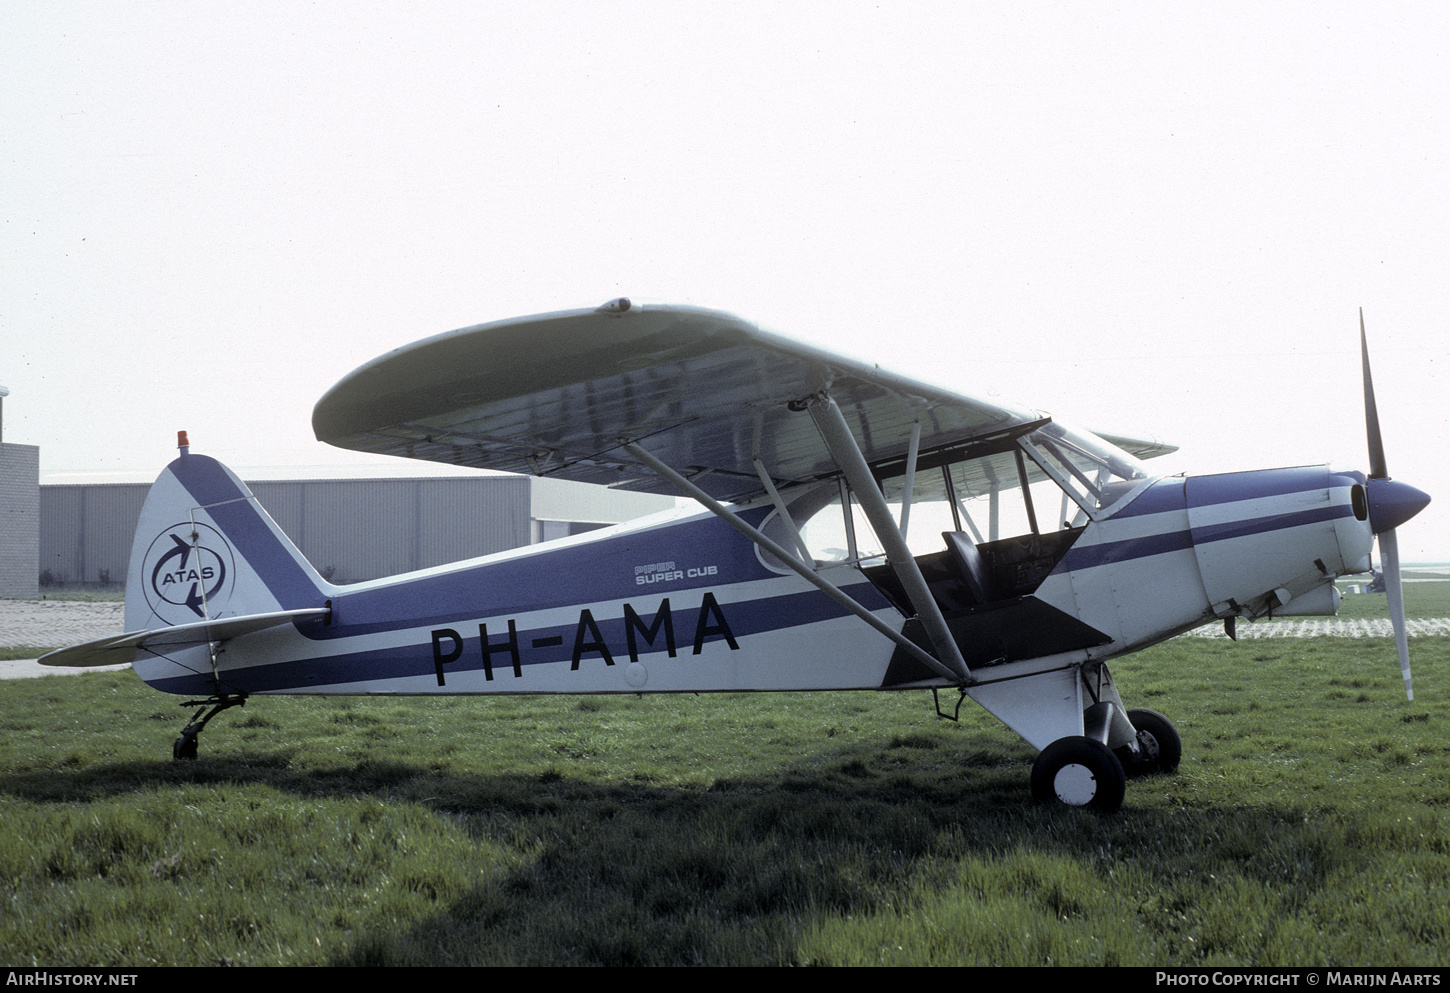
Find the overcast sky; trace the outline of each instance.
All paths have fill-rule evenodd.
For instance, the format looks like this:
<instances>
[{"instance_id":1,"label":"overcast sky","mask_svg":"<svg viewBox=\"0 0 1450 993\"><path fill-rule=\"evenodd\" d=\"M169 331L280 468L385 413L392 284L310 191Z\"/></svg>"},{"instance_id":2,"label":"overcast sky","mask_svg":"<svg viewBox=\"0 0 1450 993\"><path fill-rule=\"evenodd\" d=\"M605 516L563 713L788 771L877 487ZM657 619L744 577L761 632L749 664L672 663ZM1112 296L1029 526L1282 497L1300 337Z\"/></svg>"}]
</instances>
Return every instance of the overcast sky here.
<instances>
[{"instance_id":1,"label":"overcast sky","mask_svg":"<svg viewBox=\"0 0 1450 993\"><path fill-rule=\"evenodd\" d=\"M618 295L731 309L773 330L969 393L1004 397L1104 429L1155 434L1182 446L1169 470L1217 471L1320 462L1366 468L1356 308L1365 308L1390 471L1437 499L1399 534L1405 558L1450 560L1450 408L1446 378L1450 321L1450 5L1340 3L323 3L7 2L0 37L0 385L5 385L4 440L41 446L41 471L160 470L185 427L195 448L241 469L363 462L311 438L310 407L353 367L412 339L503 317L595 305Z\"/></svg>"}]
</instances>

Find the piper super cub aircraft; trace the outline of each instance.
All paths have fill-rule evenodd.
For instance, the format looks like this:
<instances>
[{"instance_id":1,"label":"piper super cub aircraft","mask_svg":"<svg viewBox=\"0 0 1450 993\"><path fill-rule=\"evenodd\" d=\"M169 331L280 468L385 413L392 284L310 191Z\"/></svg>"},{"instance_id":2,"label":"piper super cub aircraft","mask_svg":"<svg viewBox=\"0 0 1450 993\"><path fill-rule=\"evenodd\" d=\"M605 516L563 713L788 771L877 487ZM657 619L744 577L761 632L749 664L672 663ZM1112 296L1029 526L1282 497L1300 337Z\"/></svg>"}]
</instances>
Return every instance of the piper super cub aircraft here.
<instances>
[{"instance_id":1,"label":"piper super cub aircraft","mask_svg":"<svg viewBox=\"0 0 1450 993\"><path fill-rule=\"evenodd\" d=\"M1158 712L1124 707L1107 662L1205 623L1274 614L1334 614L1337 576L1368 571L1378 534L1407 692L1411 689L1394 530L1430 498L1387 476L1365 350L1364 371L1371 473L1316 466L1203 476L1156 477L1141 460L1175 450L1155 442L1090 434L1031 409L990 402L911 381L777 337L726 313L681 306L638 306L620 298L601 307L489 323L428 338L375 359L341 380L314 408L316 437L344 448L689 496L701 504L578 536L356 585L332 586L317 573L231 471L186 444L152 487L139 521L128 574L124 635L62 650L41 660L54 666L130 662L144 681L200 707L173 749L177 758L195 757L200 729L219 712L258 694L499 694L908 689L953 690L980 703L1041 752L1030 777L1034 796L1111 810L1123 801L1127 775L1176 769L1182 747L1173 725Z\"/></svg>"}]
</instances>

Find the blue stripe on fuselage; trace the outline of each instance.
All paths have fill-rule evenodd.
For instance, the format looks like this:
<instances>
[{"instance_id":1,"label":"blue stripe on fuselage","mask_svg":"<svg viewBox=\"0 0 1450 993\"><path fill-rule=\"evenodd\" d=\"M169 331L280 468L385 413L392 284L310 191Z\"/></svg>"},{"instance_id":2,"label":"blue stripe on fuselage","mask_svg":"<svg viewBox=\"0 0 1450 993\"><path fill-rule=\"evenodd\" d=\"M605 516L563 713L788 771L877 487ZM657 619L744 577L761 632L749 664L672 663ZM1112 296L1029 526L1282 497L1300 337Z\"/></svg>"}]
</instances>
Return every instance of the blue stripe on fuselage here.
<instances>
[{"instance_id":1,"label":"blue stripe on fuselage","mask_svg":"<svg viewBox=\"0 0 1450 993\"><path fill-rule=\"evenodd\" d=\"M1342 503L1315 508L1260 516L1187 530L1179 527L1161 533L1073 547L1058 568L1064 570L1082 569L1188 549L1196 543L1204 544L1345 518L1354 516L1350 506ZM1195 507L1277 497L1364 482L1357 472L1327 472L1322 465L1192 477ZM1109 520L1114 521L1146 517L1158 513L1182 513L1187 507L1185 478L1175 477L1158 481Z\"/></svg>"},{"instance_id":2,"label":"blue stripe on fuselage","mask_svg":"<svg viewBox=\"0 0 1450 993\"><path fill-rule=\"evenodd\" d=\"M748 581L779 578L760 564L753 545L719 519L709 516L647 529L491 561L484 560L427 576L404 577L351 592L345 588L335 594L332 626L307 628L307 636L325 640L420 626L438 626L485 617L505 617L538 610L659 595L701 587L721 588ZM741 515L755 525L765 516L766 509ZM712 569L706 584L689 571ZM668 564L674 568L642 572L638 569Z\"/></svg>"},{"instance_id":3,"label":"blue stripe on fuselage","mask_svg":"<svg viewBox=\"0 0 1450 993\"><path fill-rule=\"evenodd\" d=\"M1185 509L1184 477L1178 476L1158 480L1134 498L1129 504L1112 515L1112 520L1130 518L1168 512L1181 511Z\"/></svg>"},{"instance_id":4,"label":"blue stripe on fuselage","mask_svg":"<svg viewBox=\"0 0 1450 993\"><path fill-rule=\"evenodd\" d=\"M1191 548L1192 544L1190 532L1175 526L1173 530L1096 543L1074 545L1054 571L1069 571L1083 569ZM1155 482L1107 521L1093 526L1111 530L1114 522L1146 517L1158 514L1182 514L1186 508L1184 477L1170 477Z\"/></svg>"},{"instance_id":5,"label":"blue stripe on fuselage","mask_svg":"<svg viewBox=\"0 0 1450 993\"><path fill-rule=\"evenodd\" d=\"M1200 525L1194 529L1195 544L1204 544L1286 529L1354 516L1352 509L1344 504L1266 516L1212 525Z\"/></svg>"},{"instance_id":6,"label":"blue stripe on fuselage","mask_svg":"<svg viewBox=\"0 0 1450 993\"><path fill-rule=\"evenodd\" d=\"M731 650L718 622L722 621L734 639L827 621L848 615L844 608L816 590L735 602L716 602L713 612L694 599L697 594L724 592L723 587L672 590L663 597L652 594L630 604L646 628L655 624L665 599L670 599L676 662L688 664L703 633L700 658L708 662ZM437 667L431 631L417 642L393 648L357 651L329 657L273 663L223 672L223 681L231 690L251 693L282 692L389 679L435 677ZM597 602L580 608L578 621L533 628L516 627L511 639L518 646L520 667L575 661L581 666L611 664L595 645L597 632L614 665L631 661L625 606ZM492 667L492 688L504 692L515 677L507 614L485 617L473 614L466 623L456 619L449 628L461 643L461 655L445 665L445 678ZM153 687L171 693L206 693L213 687L209 673L154 680ZM845 590L869 609L880 609L888 604L870 583L860 583ZM637 654L650 655L667 651L666 632L661 625L651 645L636 628ZM485 656L478 624L487 623L487 641L493 650ZM535 647L535 641L558 641L551 646ZM434 691L447 693L446 683ZM587 609L592 627L583 620Z\"/></svg>"},{"instance_id":7,"label":"blue stripe on fuselage","mask_svg":"<svg viewBox=\"0 0 1450 993\"><path fill-rule=\"evenodd\" d=\"M1192 535L1186 530L1175 530L1169 532L1083 546L1073 546L1057 569L1068 571L1082 569L1172 552L1192 548Z\"/></svg>"}]
</instances>

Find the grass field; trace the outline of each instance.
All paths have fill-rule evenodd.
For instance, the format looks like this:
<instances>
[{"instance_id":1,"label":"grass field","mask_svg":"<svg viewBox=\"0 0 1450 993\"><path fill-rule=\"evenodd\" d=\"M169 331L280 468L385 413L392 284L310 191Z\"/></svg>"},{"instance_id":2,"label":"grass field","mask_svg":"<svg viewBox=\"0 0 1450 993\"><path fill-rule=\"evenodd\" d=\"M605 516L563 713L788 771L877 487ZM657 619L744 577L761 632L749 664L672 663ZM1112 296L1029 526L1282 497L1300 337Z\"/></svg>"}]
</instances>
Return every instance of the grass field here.
<instances>
[{"instance_id":1,"label":"grass field","mask_svg":"<svg viewBox=\"0 0 1450 993\"><path fill-rule=\"evenodd\" d=\"M1257 641L1179 639L1114 664L1127 703L1168 712L1183 734L1186 755L1177 775L1132 781L1123 809L1111 817L1030 802L1031 749L983 712L967 705L960 725L935 719L926 693L402 700L256 698L209 725L198 762L172 763L169 745L190 713L125 672L0 682L0 961L10 965L285 964L796 964L1446 965L1450 926L1450 638L1415 638L1416 702L1406 703L1388 641L1321 639ZM1407 587L1412 612L1436 610L1450 583ZM1345 598L1367 609L1384 598Z\"/></svg>"},{"instance_id":2,"label":"grass field","mask_svg":"<svg viewBox=\"0 0 1450 993\"><path fill-rule=\"evenodd\" d=\"M1405 596L1406 616L1412 619L1422 619L1450 617L1450 581L1444 581L1446 572L1432 572L1408 567L1403 571ZM1345 595L1341 600L1338 616L1350 619L1388 617L1387 602L1384 594ZM1339 582L1341 589L1365 578L1356 576ZM1424 581L1431 576L1437 577L1435 581Z\"/></svg>"},{"instance_id":3,"label":"grass field","mask_svg":"<svg viewBox=\"0 0 1450 993\"><path fill-rule=\"evenodd\" d=\"M1405 703L1390 644L1326 639L1248 643L1181 639L1118 663L1116 673L1131 703L1169 712L1185 736L1185 759L1178 775L1135 781L1116 816L1031 804L1027 785L1033 751L975 708L959 726L936 720L924 693L414 700L258 698L212 722L197 763L172 763L168 748L187 713L127 673L15 681L0 686L0 877L0 960L9 964L1056 964L1445 964L1450 927L1450 746L1446 742L1450 639L1416 639L1417 701Z\"/></svg>"}]
</instances>

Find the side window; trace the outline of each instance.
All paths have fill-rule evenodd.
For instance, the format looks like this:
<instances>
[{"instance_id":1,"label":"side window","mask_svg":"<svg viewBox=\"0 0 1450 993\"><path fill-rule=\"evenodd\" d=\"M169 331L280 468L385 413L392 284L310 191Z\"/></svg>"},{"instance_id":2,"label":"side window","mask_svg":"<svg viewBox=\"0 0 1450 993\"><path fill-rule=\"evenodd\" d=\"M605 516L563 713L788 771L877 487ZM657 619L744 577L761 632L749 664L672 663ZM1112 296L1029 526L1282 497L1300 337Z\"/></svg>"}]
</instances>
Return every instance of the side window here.
<instances>
[{"instance_id":1,"label":"side window","mask_svg":"<svg viewBox=\"0 0 1450 993\"><path fill-rule=\"evenodd\" d=\"M916 472L913 482L909 512L906 516L906 532L907 544L914 556L940 551L943 547L942 533L959 530L958 515L950 498L944 467L935 467ZM898 525L902 520L902 510L905 500L905 476L895 476L883 480L882 486L885 499Z\"/></svg>"},{"instance_id":2,"label":"side window","mask_svg":"<svg viewBox=\"0 0 1450 993\"><path fill-rule=\"evenodd\" d=\"M1061 491L1046 479L1023 490L1021 470L1014 451L1007 451L973 460L955 463L948 467L952 489L963 529L971 534L975 542L980 543L1044 531L1056 531L1063 525L1058 519Z\"/></svg>"},{"instance_id":3,"label":"side window","mask_svg":"<svg viewBox=\"0 0 1450 993\"><path fill-rule=\"evenodd\" d=\"M944 551L943 532L966 532L977 546L1029 535L1049 535L1083 526L1089 518L1109 517L1152 480L1139 460L1095 435L1048 421L1022 437L945 447L924 454L913 480L909 511L902 515L907 499L903 458L889 461L878 480L889 511L898 527L904 520L906 541L914 557ZM789 516L799 530L808 555L817 566L854 562L869 564L885 552L853 493L849 500L849 517L841 499L845 486L832 479L785 494ZM766 535L792 551L796 543L779 514L772 513L763 525ZM787 568L762 550L762 561L772 568Z\"/></svg>"},{"instance_id":4,"label":"side window","mask_svg":"<svg viewBox=\"0 0 1450 993\"><path fill-rule=\"evenodd\" d=\"M818 566L828 566L852 561L852 550L854 546L856 561L882 556L884 552L856 498L852 496L850 529L843 507L841 496L843 487L838 481L829 481L803 491L785 495L787 509L802 538L812 562ZM763 531L770 539L793 551L796 545L779 513L771 513L763 524ZM762 559L769 567L782 569L787 568L772 555L762 549L760 553Z\"/></svg>"},{"instance_id":5,"label":"side window","mask_svg":"<svg viewBox=\"0 0 1450 993\"><path fill-rule=\"evenodd\" d=\"M787 496L785 505L814 563L827 566L849 560L851 544L841 503L841 488L834 480ZM764 522L763 531L771 539L787 549L794 551L797 547L780 513L771 513ZM761 559L772 568L785 568L773 555L761 548Z\"/></svg>"}]
</instances>

